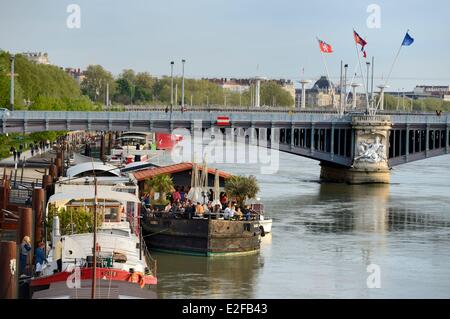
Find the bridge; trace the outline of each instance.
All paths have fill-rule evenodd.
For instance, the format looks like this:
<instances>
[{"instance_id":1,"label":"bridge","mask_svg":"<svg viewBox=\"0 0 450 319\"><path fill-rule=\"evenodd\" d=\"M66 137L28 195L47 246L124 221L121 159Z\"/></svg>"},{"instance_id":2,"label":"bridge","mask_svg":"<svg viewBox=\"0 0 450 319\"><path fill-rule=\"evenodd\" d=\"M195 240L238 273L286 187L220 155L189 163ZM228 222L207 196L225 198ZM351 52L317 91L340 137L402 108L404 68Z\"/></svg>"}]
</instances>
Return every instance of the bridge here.
<instances>
[{"instance_id":1,"label":"bridge","mask_svg":"<svg viewBox=\"0 0 450 319\"><path fill-rule=\"evenodd\" d=\"M235 134L244 134L250 131L255 132L258 139L264 139L270 142L269 146L276 144L280 151L291 153L320 161L322 168L321 177L328 180L345 181L351 183L380 182L389 182L389 169L397 165L441 155L449 154L450 142L450 116L446 114L439 116L432 114L383 113L373 116L358 114L339 115L334 112L320 112L308 111L282 112L230 110L203 110L183 112L169 112L159 111L113 112L29 111L16 111L1 114L1 133L21 132L26 133L59 130L73 131L77 130L102 131L150 131L171 132L179 127L193 131L200 121L203 130L217 127L217 116L227 116L230 120L229 130Z\"/></svg>"}]
</instances>

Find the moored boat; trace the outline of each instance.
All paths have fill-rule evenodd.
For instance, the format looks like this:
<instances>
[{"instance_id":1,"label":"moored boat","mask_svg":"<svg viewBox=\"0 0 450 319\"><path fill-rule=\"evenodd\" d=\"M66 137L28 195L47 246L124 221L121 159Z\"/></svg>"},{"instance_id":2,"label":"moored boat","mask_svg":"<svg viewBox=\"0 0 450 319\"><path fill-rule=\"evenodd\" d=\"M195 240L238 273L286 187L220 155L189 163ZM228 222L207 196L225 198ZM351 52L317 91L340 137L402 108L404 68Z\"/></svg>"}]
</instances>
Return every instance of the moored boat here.
<instances>
[{"instance_id":1,"label":"moored boat","mask_svg":"<svg viewBox=\"0 0 450 319\"><path fill-rule=\"evenodd\" d=\"M169 179L175 186L170 203L166 206L146 204L142 226L146 241L150 249L177 253L207 256L254 253L260 250L261 237L264 233L256 212L249 210L244 214L233 216L227 215L225 204L221 204L219 194L225 195L224 188L226 180L232 177L230 174L217 170L191 163L178 164L138 171L133 174L139 184L141 193L152 192L147 187L154 180L169 174ZM165 202L164 197L160 202ZM164 194L158 196L163 198ZM180 191L183 195L181 198Z\"/></svg>"},{"instance_id":2,"label":"moored boat","mask_svg":"<svg viewBox=\"0 0 450 319\"><path fill-rule=\"evenodd\" d=\"M144 287L157 284L156 271L156 261L152 259L142 238L140 223L140 202L136 195L137 191L137 186L127 178L119 176L101 177L95 177L87 176L89 170L84 170L80 177L74 179L70 177L61 179L55 189L56 193L49 198L47 206L47 216L52 218L52 244L47 257L47 262L41 270L39 276L33 277L30 282L31 293L34 299L34 292L44 290L54 290L53 296L73 296L71 290L64 291L62 283L67 284L67 289L78 288L90 280L100 287L106 283L113 286L117 292L116 296L122 296L140 298L146 294L129 295L135 289L130 286ZM93 212L100 222L93 232L77 231L77 227L82 227L77 221L77 215L83 212ZM66 219L65 226L61 227L66 234L61 235L59 214ZM37 294L36 296L52 296L50 292ZM96 299L103 296L95 295ZM94 165L90 170L95 171ZM69 217L71 222L66 222Z\"/></svg>"},{"instance_id":3,"label":"moored boat","mask_svg":"<svg viewBox=\"0 0 450 319\"><path fill-rule=\"evenodd\" d=\"M245 254L258 252L260 247L261 233L260 225L258 221L241 221L218 219L199 218L187 219L165 218L154 214L146 218L142 226L150 249L161 251L184 254L206 256L213 256L237 254Z\"/></svg>"}]
</instances>

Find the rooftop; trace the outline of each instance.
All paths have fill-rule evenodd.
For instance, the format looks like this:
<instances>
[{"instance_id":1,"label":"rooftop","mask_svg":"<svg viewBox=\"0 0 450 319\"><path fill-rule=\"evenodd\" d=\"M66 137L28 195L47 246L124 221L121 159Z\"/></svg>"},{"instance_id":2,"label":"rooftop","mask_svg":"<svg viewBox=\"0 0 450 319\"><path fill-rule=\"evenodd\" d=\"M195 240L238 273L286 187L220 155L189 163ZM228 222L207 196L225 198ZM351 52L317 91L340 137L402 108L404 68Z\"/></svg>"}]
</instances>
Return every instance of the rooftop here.
<instances>
[{"instance_id":1,"label":"rooftop","mask_svg":"<svg viewBox=\"0 0 450 319\"><path fill-rule=\"evenodd\" d=\"M133 173L133 174L137 181L141 181L149 178L153 178L155 176L163 174L172 174L193 169L193 163L189 162L182 162L184 163L175 164L167 166L151 168ZM219 176L226 179L230 178L232 175L223 171L218 170ZM216 169L212 168L208 168L208 174L215 174ZM202 169L201 165L198 165L199 169Z\"/></svg>"}]
</instances>

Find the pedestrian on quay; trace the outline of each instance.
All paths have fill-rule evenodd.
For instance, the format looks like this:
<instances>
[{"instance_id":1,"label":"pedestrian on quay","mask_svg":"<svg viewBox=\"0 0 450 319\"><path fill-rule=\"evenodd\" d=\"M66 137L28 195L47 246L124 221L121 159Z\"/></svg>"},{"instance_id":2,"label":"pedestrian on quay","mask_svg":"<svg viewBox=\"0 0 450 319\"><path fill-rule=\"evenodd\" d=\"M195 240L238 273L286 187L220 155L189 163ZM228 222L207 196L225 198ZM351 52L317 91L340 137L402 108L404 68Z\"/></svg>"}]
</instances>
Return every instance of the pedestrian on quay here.
<instances>
[{"instance_id":1,"label":"pedestrian on quay","mask_svg":"<svg viewBox=\"0 0 450 319\"><path fill-rule=\"evenodd\" d=\"M35 145L31 144L30 145L31 156L34 156L34 146Z\"/></svg>"},{"instance_id":2,"label":"pedestrian on quay","mask_svg":"<svg viewBox=\"0 0 450 319\"><path fill-rule=\"evenodd\" d=\"M17 155L16 151L17 150L13 147L12 146L10 150L13 156L14 160L15 163Z\"/></svg>"},{"instance_id":3,"label":"pedestrian on quay","mask_svg":"<svg viewBox=\"0 0 450 319\"><path fill-rule=\"evenodd\" d=\"M45 246L44 242L41 241L36 249L35 254L35 268L36 276L40 277L43 267L44 263L48 262L47 261L46 257L45 259L45 255L44 246Z\"/></svg>"},{"instance_id":4,"label":"pedestrian on quay","mask_svg":"<svg viewBox=\"0 0 450 319\"><path fill-rule=\"evenodd\" d=\"M31 250L31 241L29 236L25 236L22 241L20 251L20 275L26 275L26 270L28 255Z\"/></svg>"},{"instance_id":5,"label":"pedestrian on quay","mask_svg":"<svg viewBox=\"0 0 450 319\"><path fill-rule=\"evenodd\" d=\"M62 244L63 238L61 237L59 241L56 243L55 248L54 254L53 258L57 261L57 264L58 272L62 272Z\"/></svg>"}]
</instances>

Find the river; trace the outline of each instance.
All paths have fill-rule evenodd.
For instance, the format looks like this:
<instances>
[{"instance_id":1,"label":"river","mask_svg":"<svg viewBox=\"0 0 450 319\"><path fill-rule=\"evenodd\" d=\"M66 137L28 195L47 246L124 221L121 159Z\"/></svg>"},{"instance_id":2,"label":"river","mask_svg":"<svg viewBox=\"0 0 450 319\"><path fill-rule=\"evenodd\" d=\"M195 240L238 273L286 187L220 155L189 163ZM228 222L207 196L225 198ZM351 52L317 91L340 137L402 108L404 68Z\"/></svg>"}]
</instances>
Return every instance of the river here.
<instances>
[{"instance_id":1,"label":"river","mask_svg":"<svg viewBox=\"0 0 450 319\"><path fill-rule=\"evenodd\" d=\"M290 154L280 153L280 167L278 173L273 175L262 175L257 165L233 164L222 164L213 166L235 174L255 174L261 187L259 195L267 213L273 217L273 232L262 239L261 251L257 254L247 256L206 258L154 253L158 263L158 280L157 291L159 298L428 298L450 298L450 156L437 157L396 167L392 172L391 185L369 185L321 184L318 179L320 168L317 162ZM374 266L379 279L376 286L381 288L368 288L367 278L373 274Z\"/></svg>"}]
</instances>

